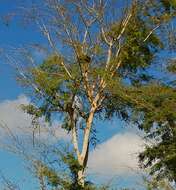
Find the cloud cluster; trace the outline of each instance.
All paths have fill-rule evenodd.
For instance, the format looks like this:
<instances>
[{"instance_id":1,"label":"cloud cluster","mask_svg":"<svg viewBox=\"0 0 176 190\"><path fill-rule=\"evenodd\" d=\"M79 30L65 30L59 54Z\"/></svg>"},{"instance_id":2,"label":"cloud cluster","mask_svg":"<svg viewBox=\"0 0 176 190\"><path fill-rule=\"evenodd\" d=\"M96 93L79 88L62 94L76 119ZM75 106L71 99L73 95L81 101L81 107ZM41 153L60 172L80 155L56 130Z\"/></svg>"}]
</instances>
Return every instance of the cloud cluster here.
<instances>
[{"instance_id":1,"label":"cloud cluster","mask_svg":"<svg viewBox=\"0 0 176 190\"><path fill-rule=\"evenodd\" d=\"M131 175L135 173L139 170L137 157L138 153L142 151L144 147L144 140L136 134L131 132L125 132L127 133L117 134L113 136L113 137L108 140L97 146L97 148L90 153L89 162L88 164L90 173L105 175Z\"/></svg>"},{"instance_id":2,"label":"cloud cluster","mask_svg":"<svg viewBox=\"0 0 176 190\"><path fill-rule=\"evenodd\" d=\"M26 96L22 95L17 98L18 99L12 100L6 100L0 103L0 123L4 125L3 126L8 128L14 135L22 136L24 135L28 135L32 134L33 130L32 121L32 117L28 114L26 113L22 110L20 105L22 104L26 105L30 103L30 101ZM40 128L40 132L39 130L37 131L36 129L36 137L41 139L42 140L46 141L47 139L48 143L53 140L54 137L56 139L54 140L65 139L63 140L68 139L68 136L64 130L59 127L59 123L58 121L54 121L52 125L53 126L50 126L42 120L41 121L43 125L44 126ZM3 138L6 134L7 130L0 128L0 138Z\"/></svg>"}]
</instances>

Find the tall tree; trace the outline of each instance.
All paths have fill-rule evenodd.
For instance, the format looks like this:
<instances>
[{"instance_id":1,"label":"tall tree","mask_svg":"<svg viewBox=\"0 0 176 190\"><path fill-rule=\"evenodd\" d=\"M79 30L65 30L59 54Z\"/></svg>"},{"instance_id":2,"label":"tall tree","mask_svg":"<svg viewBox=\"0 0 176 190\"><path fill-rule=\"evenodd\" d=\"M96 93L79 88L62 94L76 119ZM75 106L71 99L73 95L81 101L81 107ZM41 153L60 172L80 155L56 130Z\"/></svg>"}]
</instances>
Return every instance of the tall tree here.
<instances>
[{"instance_id":1,"label":"tall tree","mask_svg":"<svg viewBox=\"0 0 176 190\"><path fill-rule=\"evenodd\" d=\"M63 123L62 127L70 133L71 133L75 156L79 164L77 172L77 183L83 187L85 183L85 173L89 152L89 147L95 134L96 128L95 118L111 119L113 116L117 116L121 119L127 121L134 119L135 113L140 113L140 117L136 117L138 123L147 124L147 115L153 115L153 99L163 88L167 91L171 91L169 87L164 87L164 83L157 83L154 75L150 76L150 69L158 52L163 48L165 44L162 40L164 33L164 26L171 21L175 13L175 1L150 0L146 1L140 0L126 1L80 0L65 0L61 1L53 0L44 0L42 6L38 4L34 5L30 8L25 9L28 18L32 19L33 23L37 25L41 32L47 39L49 47L49 52L47 58L40 64L35 65L34 60L27 53L26 60L31 61L33 66L20 73L23 84L31 86L36 100L33 104L23 107L27 112L34 116L34 122L38 118L44 116L46 120L52 122L54 116L61 116ZM159 124L156 117L150 123L152 127L155 122Z\"/></svg>"}]
</instances>

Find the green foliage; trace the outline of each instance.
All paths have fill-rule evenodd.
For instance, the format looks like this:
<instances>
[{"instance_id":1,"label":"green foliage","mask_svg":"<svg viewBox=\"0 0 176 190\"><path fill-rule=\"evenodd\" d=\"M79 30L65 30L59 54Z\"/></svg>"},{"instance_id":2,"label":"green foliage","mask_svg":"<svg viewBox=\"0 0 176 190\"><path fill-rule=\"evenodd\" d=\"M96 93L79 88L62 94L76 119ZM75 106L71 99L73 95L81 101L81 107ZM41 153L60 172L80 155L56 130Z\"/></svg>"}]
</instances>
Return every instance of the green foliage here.
<instances>
[{"instance_id":1,"label":"green foliage","mask_svg":"<svg viewBox=\"0 0 176 190\"><path fill-rule=\"evenodd\" d=\"M41 90L45 92L48 96L51 96L56 93L59 89L59 87L61 87L65 85L67 85L66 82L68 78L68 76L67 76L62 68L61 66L60 68L60 64L62 61L62 59L56 55L51 55L50 57L45 60L44 60L43 64L40 65L40 67L32 69L31 71L32 77L34 81Z\"/></svg>"}]
</instances>

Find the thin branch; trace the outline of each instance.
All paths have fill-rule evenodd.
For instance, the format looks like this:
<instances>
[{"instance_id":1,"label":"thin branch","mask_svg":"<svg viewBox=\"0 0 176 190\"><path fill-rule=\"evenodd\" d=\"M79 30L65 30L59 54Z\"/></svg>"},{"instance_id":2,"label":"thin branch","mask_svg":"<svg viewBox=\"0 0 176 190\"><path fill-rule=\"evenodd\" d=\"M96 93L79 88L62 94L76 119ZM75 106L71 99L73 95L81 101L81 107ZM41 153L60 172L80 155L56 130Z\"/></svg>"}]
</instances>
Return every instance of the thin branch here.
<instances>
[{"instance_id":1,"label":"thin branch","mask_svg":"<svg viewBox=\"0 0 176 190\"><path fill-rule=\"evenodd\" d=\"M54 51L54 52L58 57L61 55L59 55L55 45L51 38L50 32L49 31L44 23L43 22L42 27L40 23L36 21L36 22L43 33L47 38L48 41L51 47ZM61 64L61 65L64 69L68 76L72 79L73 79L72 75L71 74L67 68L63 61L59 63Z\"/></svg>"},{"instance_id":2,"label":"thin branch","mask_svg":"<svg viewBox=\"0 0 176 190\"><path fill-rule=\"evenodd\" d=\"M109 45L110 47L110 43L107 38L104 30L102 26L101 29L102 36L107 45Z\"/></svg>"},{"instance_id":3,"label":"thin branch","mask_svg":"<svg viewBox=\"0 0 176 190\"><path fill-rule=\"evenodd\" d=\"M148 38L152 35L152 33L160 27L160 25L157 25L156 27L152 29L143 41L144 42L146 42Z\"/></svg>"}]
</instances>

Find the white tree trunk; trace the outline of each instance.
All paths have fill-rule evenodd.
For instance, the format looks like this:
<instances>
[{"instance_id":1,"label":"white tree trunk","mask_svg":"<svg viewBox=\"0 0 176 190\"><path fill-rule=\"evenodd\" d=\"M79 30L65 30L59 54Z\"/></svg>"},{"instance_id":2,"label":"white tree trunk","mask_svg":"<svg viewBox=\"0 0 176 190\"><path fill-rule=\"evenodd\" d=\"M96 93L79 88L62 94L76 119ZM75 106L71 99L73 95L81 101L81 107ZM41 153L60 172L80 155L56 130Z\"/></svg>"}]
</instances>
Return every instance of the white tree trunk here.
<instances>
[{"instance_id":1,"label":"white tree trunk","mask_svg":"<svg viewBox=\"0 0 176 190\"><path fill-rule=\"evenodd\" d=\"M84 187L85 181L84 174L84 170L82 169L78 171L78 180L79 186L80 184L83 188Z\"/></svg>"}]
</instances>

